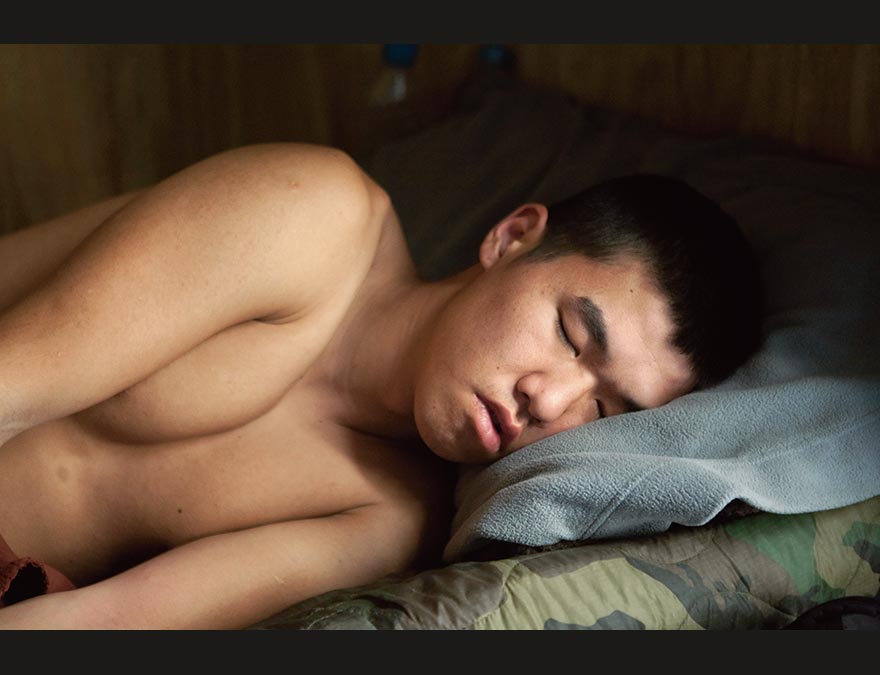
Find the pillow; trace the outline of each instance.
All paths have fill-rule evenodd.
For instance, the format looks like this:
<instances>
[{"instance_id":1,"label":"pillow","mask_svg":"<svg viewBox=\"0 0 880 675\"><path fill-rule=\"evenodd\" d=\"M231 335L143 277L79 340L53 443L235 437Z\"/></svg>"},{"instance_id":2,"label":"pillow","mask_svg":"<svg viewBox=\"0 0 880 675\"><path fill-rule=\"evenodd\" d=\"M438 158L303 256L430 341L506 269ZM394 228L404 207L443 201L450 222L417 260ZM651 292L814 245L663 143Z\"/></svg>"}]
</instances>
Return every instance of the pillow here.
<instances>
[{"instance_id":1,"label":"pillow","mask_svg":"<svg viewBox=\"0 0 880 675\"><path fill-rule=\"evenodd\" d=\"M702 138L675 133L617 111L579 103L557 91L524 85L486 92L478 108L461 112L415 136L384 147L366 167L393 198L419 271L430 280L475 263L479 242L489 227L520 203L534 200L552 203L602 179L629 173L652 172L681 178L717 201L738 220L759 258L765 288L764 347L730 379L716 387L684 396L661 408L605 419L547 438L485 467L462 467L456 491L456 514L445 555L447 561L465 560L490 543L500 541L530 546L661 533L675 524L702 526L737 499L767 513L806 513L855 504L880 493L880 361L878 357L880 289L880 173L808 157L778 143L741 136Z\"/></svg>"}]
</instances>

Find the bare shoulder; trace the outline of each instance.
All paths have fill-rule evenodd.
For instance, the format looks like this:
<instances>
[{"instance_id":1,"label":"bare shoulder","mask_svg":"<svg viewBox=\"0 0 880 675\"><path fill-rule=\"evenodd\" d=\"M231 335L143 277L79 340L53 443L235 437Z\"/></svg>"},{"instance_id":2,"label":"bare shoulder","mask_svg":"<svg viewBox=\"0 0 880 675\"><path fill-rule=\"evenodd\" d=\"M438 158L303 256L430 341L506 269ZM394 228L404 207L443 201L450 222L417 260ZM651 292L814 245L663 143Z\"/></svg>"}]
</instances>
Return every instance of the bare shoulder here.
<instances>
[{"instance_id":1,"label":"bare shoulder","mask_svg":"<svg viewBox=\"0 0 880 675\"><path fill-rule=\"evenodd\" d=\"M331 220L343 227L367 226L388 208L388 195L346 152L333 147L302 143L265 143L243 146L222 152L199 162L180 172L179 178L187 183L188 189L197 191L200 185L211 191L221 186L225 189L214 197L225 202L263 197L288 199L299 208L312 206L322 223Z\"/></svg>"},{"instance_id":2,"label":"bare shoulder","mask_svg":"<svg viewBox=\"0 0 880 675\"><path fill-rule=\"evenodd\" d=\"M282 261L294 281L292 290L317 302L326 302L326 292L343 287L346 280L366 272L389 214L393 212L388 195L348 154L336 148L302 143L274 143L244 146L218 154L190 167L154 189L157 202L149 206L154 212L181 197L190 208L196 203L216 220L233 218L236 228L259 234L262 242L275 242L278 248L272 262Z\"/></svg>"},{"instance_id":3,"label":"bare shoulder","mask_svg":"<svg viewBox=\"0 0 880 675\"><path fill-rule=\"evenodd\" d=\"M231 252L227 263L237 270L258 270L266 286L265 300L280 307L265 318L295 316L309 306L323 306L338 290L367 271L390 209L388 194L367 175L347 153L332 147L301 143L265 143L238 147L210 156L157 183L127 205L116 220L136 222L167 242L179 239L182 226L195 243L210 242L210 247L201 250Z\"/></svg>"}]
</instances>

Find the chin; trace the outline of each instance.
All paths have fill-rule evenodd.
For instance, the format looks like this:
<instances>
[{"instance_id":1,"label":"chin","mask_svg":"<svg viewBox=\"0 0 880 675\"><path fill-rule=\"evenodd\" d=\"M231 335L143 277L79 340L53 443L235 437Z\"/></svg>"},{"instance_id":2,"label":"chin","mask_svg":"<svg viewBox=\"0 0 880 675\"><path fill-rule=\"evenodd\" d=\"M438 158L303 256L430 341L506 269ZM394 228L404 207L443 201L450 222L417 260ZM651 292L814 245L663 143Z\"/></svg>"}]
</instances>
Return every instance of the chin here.
<instances>
[{"instance_id":1,"label":"chin","mask_svg":"<svg viewBox=\"0 0 880 675\"><path fill-rule=\"evenodd\" d=\"M423 442L432 453L443 460L456 463L480 463L488 460L479 457L476 449L467 447L445 433L438 433L438 430L448 430L448 425L433 424L431 420L425 419L417 414L415 417L416 427Z\"/></svg>"},{"instance_id":2,"label":"chin","mask_svg":"<svg viewBox=\"0 0 880 675\"><path fill-rule=\"evenodd\" d=\"M426 442L427 447L437 456L441 459L459 464L488 464L501 456L501 453L494 454L490 454L480 446L464 444L460 442L447 442L439 441L435 443L430 443Z\"/></svg>"},{"instance_id":3,"label":"chin","mask_svg":"<svg viewBox=\"0 0 880 675\"><path fill-rule=\"evenodd\" d=\"M494 459L475 440L468 437L466 412L468 408L465 402L459 400L454 396L430 398L424 395L420 396L417 389L413 413L415 425L422 440L432 453L446 461L463 464L475 464L486 463Z\"/></svg>"},{"instance_id":4,"label":"chin","mask_svg":"<svg viewBox=\"0 0 880 675\"><path fill-rule=\"evenodd\" d=\"M445 438L438 437L428 425L424 425L417 424L418 429L423 442L433 454L442 459L448 461L458 463L466 462L467 460L463 455L465 454L460 446Z\"/></svg>"}]
</instances>

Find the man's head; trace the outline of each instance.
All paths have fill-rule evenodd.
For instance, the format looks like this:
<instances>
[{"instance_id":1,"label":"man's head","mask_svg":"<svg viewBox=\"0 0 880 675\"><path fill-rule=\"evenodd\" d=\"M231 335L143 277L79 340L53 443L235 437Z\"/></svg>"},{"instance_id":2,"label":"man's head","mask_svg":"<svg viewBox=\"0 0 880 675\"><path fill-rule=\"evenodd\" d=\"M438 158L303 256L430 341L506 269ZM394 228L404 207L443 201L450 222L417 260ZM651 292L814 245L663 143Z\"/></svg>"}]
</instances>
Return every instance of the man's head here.
<instances>
[{"instance_id":1,"label":"man's head","mask_svg":"<svg viewBox=\"0 0 880 675\"><path fill-rule=\"evenodd\" d=\"M655 176L632 176L602 183L548 209L540 204L524 204L496 224L485 237L480 249L480 272L456 294L438 319L415 387L415 420L424 441L439 455L456 462L489 461L533 442L600 417L659 406L700 386L709 386L730 374L755 347L760 333L756 275L748 248L734 222L715 204L679 181Z\"/></svg>"},{"instance_id":2,"label":"man's head","mask_svg":"<svg viewBox=\"0 0 880 675\"><path fill-rule=\"evenodd\" d=\"M548 211L548 223L541 241L528 255L529 260L542 260L577 253L598 261L607 262L631 257L645 264L669 303L675 328L673 344L692 361L698 388L710 387L728 377L756 349L761 337L761 293L756 263L749 246L735 221L713 201L680 180L657 175L644 174L616 178L587 189L551 207Z\"/></svg>"}]
</instances>

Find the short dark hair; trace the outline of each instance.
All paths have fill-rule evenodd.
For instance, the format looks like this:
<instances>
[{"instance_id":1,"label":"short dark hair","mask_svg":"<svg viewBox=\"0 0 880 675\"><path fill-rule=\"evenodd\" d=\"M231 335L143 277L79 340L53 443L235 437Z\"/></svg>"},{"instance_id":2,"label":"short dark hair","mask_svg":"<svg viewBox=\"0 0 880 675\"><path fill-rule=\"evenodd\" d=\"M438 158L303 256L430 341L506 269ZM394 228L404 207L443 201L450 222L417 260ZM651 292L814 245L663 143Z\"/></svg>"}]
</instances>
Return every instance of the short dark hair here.
<instances>
[{"instance_id":1,"label":"short dark hair","mask_svg":"<svg viewBox=\"0 0 880 675\"><path fill-rule=\"evenodd\" d=\"M729 376L760 346L762 310L760 276L754 254L738 224L720 205L682 180L654 174L638 174L609 179L548 207L547 229L539 245L525 257L529 260L545 260L578 252L600 262L611 262L622 257L633 257L647 264L670 306L675 329L671 343L692 361L699 389L713 386Z\"/></svg>"}]
</instances>

